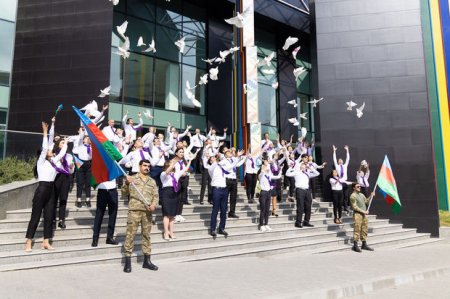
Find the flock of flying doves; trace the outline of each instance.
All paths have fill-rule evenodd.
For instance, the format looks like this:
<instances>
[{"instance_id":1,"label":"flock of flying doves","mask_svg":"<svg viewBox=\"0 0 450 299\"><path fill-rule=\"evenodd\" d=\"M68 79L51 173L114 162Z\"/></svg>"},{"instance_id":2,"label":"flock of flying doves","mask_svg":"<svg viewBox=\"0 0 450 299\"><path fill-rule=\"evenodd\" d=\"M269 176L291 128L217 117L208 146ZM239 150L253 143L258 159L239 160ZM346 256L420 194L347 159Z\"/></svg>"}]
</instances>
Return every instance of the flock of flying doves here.
<instances>
[{"instance_id":1,"label":"flock of flying doves","mask_svg":"<svg viewBox=\"0 0 450 299\"><path fill-rule=\"evenodd\" d=\"M193 91L199 85L207 85L209 76L209 80L218 80L219 69L218 65L225 62L227 57L239 50L239 47L234 47L219 52L219 56L213 58L201 59L210 66L209 72L200 77L198 84L193 86L187 80L185 87L185 94L195 107L201 108L201 103L196 99ZM129 21L125 21L120 26L116 26L117 32L123 43L114 54L120 55L124 60L130 57L130 39L125 35ZM276 70L271 67L271 62L275 55L274 51L262 60L257 60L255 67L261 67L260 71L264 74L268 75L272 75L276 74ZM225 20L225 22L239 28L244 27L251 12L247 9L242 14L237 12L236 16ZM145 43L141 35L137 41L137 45L145 53L156 52L155 40L154 39L148 44ZM97 102L94 100L81 109L89 113L94 117L99 114ZM287 52L290 47L298 42L299 38L289 36L286 40L282 49ZM181 54L184 55L185 43L185 37L182 37L174 43L178 48ZM293 70L294 79L298 81L299 76L307 70L303 67L298 67ZM243 85L245 94L250 89L257 89L257 83L253 81ZM111 85L102 90L98 97L104 97L110 94ZM350 100L346 102L348 111L352 111L358 104ZM364 102L360 107L356 108L356 114L359 119L363 116ZM289 118L288 121L295 126L299 126L299 120L296 116L295 118ZM297 46L291 52L294 61L301 47ZM312 104L314 108L324 98L314 99L307 103ZM286 102L296 108L297 106L297 99ZM148 109L143 113L148 119L153 119ZM307 112L299 114L300 119L306 119ZM278 89L278 81L272 84L273 89ZM114 5L118 4L120 0L109 0ZM217 67L212 67L215 62ZM170 0L165 1L170 3Z\"/></svg>"}]
</instances>

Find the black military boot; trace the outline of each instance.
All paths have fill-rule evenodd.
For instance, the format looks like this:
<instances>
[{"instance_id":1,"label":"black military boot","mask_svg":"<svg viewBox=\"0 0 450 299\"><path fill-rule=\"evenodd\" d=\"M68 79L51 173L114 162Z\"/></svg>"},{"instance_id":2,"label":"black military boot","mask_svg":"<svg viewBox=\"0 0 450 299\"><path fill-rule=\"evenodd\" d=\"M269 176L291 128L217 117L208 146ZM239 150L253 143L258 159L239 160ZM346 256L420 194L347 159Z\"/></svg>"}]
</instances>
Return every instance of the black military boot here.
<instances>
[{"instance_id":1,"label":"black military boot","mask_svg":"<svg viewBox=\"0 0 450 299\"><path fill-rule=\"evenodd\" d=\"M131 272L131 257L126 256L125 259L124 272L129 273Z\"/></svg>"},{"instance_id":2,"label":"black military boot","mask_svg":"<svg viewBox=\"0 0 450 299\"><path fill-rule=\"evenodd\" d=\"M357 241L354 241L354 244L352 248L353 251L361 253L361 249L359 248L358 243Z\"/></svg>"},{"instance_id":3,"label":"black military boot","mask_svg":"<svg viewBox=\"0 0 450 299\"><path fill-rule=\"evenodd\" d=\"M366 242L367 241L362 241L362 244L361 249L370 251L374 251L374 249L368 246Z\"/></svg>"},{"instance_id":4,"label":"black military boot","mask_svg":"<svg viewBox=\"0 0 450 299\"><path fill-rule=\"evenodd\" d=\"M158 269L158 267L152 263L150 259L150 255L144 255L144 259L143 266L141 267L145 268L155 271L159 270Z\"/></svg>"}]
</instances>

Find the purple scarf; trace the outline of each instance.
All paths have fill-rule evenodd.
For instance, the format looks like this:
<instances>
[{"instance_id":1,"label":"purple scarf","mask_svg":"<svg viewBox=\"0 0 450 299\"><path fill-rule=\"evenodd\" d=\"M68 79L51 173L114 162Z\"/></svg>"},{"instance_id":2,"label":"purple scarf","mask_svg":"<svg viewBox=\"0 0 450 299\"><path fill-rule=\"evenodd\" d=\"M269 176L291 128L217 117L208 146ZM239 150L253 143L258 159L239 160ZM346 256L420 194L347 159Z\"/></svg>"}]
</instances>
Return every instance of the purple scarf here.
<instances>
[{"instance_id":1,"label":"purple scarf","mask_svg":"<svg viewBox=\"0 0 450 299\"><path fill-rule=\"evenodd\" d=\"M172 179L172 185L175 192L178 192L179 190L178 182L177 181L173 173L171 173L170 176Z\"/></svg>"}]
</instances>

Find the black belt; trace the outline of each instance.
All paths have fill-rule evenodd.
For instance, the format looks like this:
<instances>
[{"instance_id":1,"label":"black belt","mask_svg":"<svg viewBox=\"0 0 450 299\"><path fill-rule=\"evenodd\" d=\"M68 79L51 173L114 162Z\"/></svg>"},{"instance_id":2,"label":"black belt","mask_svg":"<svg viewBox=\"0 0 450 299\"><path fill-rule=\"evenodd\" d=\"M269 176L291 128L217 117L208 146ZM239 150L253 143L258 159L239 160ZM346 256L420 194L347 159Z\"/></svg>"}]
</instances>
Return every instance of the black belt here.
<instances>
[{"instance_id":1,"label":"black belt","mask_svg":"<svg viewBox=\"0 0 450 299\"><path fill-rule=\"evenodd\" d=\"M117 189L118 188L108 189L99 188L98 191L106 191L104 192L116 191Z\"/></svg>"},{"instance_id":2,"label":"black belt","mask_svg":"<svg viewBox=\"0 0 450 299\"><path fill-rule=\"evenodd\" d=\"M236 181L238 179L226 178L226 180Z\"/></svg>"},{"instance_id":3,"label":"black belt","mask_svg":"<svg viewBox=\"0 0 450 299\"><path fill-rule=\"evenodd\" d=\"M227 189L227 187L216 187L214 186L211 188L216 189Z\"/></svg>"}]
</instances>

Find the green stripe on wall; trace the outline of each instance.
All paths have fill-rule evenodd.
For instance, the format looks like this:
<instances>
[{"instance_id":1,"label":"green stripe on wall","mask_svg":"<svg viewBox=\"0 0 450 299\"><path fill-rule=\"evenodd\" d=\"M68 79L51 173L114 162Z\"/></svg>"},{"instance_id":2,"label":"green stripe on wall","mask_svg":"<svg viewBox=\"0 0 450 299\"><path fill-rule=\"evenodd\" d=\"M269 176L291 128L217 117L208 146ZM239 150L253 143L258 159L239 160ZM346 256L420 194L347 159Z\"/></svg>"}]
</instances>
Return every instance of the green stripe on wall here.
<instances>
[{"instance_id":1,"label":"green stripe on wall","mask_svg":"<svg viewBox=\"0 0 450 299\"><path fill-rule=\"evenodd\" d=\"M440 117L438 109L438 100L436 74L435 66L434 47L432 37L432 32L430 15L429 0L421 0L421 11L422 33L424 44L428 90L431 124L434 156L437 188L439 204L439 209L449 211L449 207L447 199L445 185L446 185L445 176L443 152L440 122Z\"/></svg>"}]
</instances>

